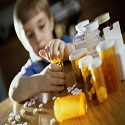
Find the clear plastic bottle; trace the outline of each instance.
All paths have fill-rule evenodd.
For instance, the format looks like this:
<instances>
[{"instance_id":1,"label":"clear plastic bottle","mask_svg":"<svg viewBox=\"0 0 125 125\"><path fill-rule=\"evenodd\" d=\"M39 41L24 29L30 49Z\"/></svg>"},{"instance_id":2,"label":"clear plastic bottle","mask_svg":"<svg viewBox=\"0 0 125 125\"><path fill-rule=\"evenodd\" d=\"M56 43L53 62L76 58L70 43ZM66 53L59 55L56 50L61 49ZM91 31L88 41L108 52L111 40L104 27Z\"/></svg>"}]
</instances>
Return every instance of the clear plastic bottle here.
<instances>
[{"instance_id":1,"label":"clear plastic bottle","mask_svg":"<svg viewBox=\"0 0 125 125\"><path fill-rule=\"evenodd\" d=\"M86 30L84 33L85 35L85 41L84 42L86 43L85 46L87 54L88 55L92 55L93 57L97 57L98 55L98 54L96 50L96 46L102 41L102 39L99 34L100 32L98 29L99 26L98 21L99 20L94 20L96 21L91 22L85 26Z\"/></svg>"},{"instance_id":2,"label":"clear plastic bottle","mask_svg":"<svg viewBox=\"0 0 125 125\"><path fill-rule=\"evenodd\" d=\"M76 40L80 39L84 40L84 37L85 25L89 24L89 20L85 20L81 22L76 25L75 28L77 32L77 33L73 39L73 41L78 41Z\"/></svg>"},{"instance_id":3,"label":"clear plastic bottle","mask_svg":"<svg viewBox=\"0 0 125 125\"><path fill-rule=\"evenodd\" d=\"M77 32L77 33L73 39L73 42L75 42L75 48L76 50L82 48L84 48L85 44L84 46L84 40L85 34L84 36L85 29L86 31L85 25L89 24L89 20L85 20L81 22L76 25L75 28Z\"/></svg>"},{"instance_id":4,"label":"clear plastic bottle","mask_svg":"<svg viewBox=\"0 0 125 125\"><path fill-rule=\"evenodd\" d=\"M107 96L107 91L104 78L102 67L102 60L98 57L93 59L92 60L89 64L89 69L91 72L93 79L92 78L93 82L93 85L96 91L97 98L99 103L105 102L103 101L107 98L108 94Z\"/></svg>"}]
</instances>

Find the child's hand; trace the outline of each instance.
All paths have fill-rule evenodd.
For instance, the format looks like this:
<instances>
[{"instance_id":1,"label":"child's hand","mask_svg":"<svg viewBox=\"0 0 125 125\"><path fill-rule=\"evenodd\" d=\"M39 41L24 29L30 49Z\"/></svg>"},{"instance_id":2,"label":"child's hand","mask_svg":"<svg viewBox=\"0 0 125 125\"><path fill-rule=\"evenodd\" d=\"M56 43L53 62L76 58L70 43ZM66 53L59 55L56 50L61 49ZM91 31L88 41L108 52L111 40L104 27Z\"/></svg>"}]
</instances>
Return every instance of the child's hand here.
<instances>
[{"instance_id":1,"label":"child's hand","mask_svg":"<svg viewBox=\"0 0 125 125\"><path fill-rule=\"evenodd\" d=\"M41 56L49 61L54 60L52 59L57 59L58 55L58 53L61 57L63 59L65 51L66 45L67 44L63 41L59 39L54 39L48 43L45 48L45 52L42 51L44 50L40 50L39 55L40 53L40 57ZM46 57L45 55L46 52Z\"/></svg>"},{"instance_id":2,"label":"child's hand","mask_svg":"<svg viewBox=\"0 0 125 125\"><path fill-rule=\"evenodd\" d=\"M61 67L55 64L51 64L45 68L40 74L41 74L38 80L39 86L38 85L39 92L47 92L60 91L64 90L65 80L65 74L62 72L60 71L62 70Z\"/></svg>"}]
</instances>

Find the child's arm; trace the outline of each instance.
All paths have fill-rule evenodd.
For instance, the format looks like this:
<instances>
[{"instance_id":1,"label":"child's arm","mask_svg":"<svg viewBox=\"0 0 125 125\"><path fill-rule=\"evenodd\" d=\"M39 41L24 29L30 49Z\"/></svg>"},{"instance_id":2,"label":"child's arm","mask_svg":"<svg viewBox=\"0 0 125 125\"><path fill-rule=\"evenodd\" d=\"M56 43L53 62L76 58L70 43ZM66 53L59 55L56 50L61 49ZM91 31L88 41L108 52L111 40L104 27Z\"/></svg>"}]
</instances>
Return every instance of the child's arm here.
<instances>
[{"instance_id":1,"label":"child's arm","mask_svg":"<svg viewBox=\"0 0 125 125\"><path fill-rule=\"evenodd\" d=\"M74 45L71 41L71 43L67 43L67 44L63 41L59 39L52 39L54 40L50 41L50 43L46 45L45 50L46 51L40 50L39 55L40 53L40 57L41 56L49 61L50 61L57 58L58 54L58 50L60 55L63 59L64 60L68 60L69 56L75 49Z\"/></svg>"},{"instance_id":2,"label":"child's arm","mask_svg":"<svg viewBox=\"0 0 125 125\"><path fill-rule=\"evenodd\" d=\"M11 100L18 102L22 102L40 93L45 92L62 91L64 89L65 81L65 75L62 71L61 73L61 67L55 64L51 64L45 68L41 73L33 76L28 77L20 76L17 75L12 82L9 90L9 96Z\"/></svg>"}]
</instances>

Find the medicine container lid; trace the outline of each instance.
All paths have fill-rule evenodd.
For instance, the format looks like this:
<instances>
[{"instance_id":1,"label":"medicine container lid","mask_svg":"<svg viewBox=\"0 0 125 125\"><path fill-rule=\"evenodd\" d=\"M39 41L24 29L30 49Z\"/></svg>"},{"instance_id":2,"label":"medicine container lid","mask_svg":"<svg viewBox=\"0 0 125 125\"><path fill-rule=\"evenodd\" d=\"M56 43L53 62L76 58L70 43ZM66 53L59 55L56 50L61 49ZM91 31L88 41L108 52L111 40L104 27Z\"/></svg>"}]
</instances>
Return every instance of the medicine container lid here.
<instances>
[{"instance_id":1,"label":"medicine container lid","mask_svg":"<svg viewBox=\"0 0 125 125\"><path fill-rule=\"evenodd\" d=\"M108 12L106 13L105 13L101 15L94 19L97 20L98 20L99 25L104 23L110 19L110 16Z\"/></svg>"},{"instance_id":2,"label":"medicine container lid","mask_svg":"<svg viewBox=\"0 0 125 125\"><path fill-rule=\"evenodd\" d=\"M91 60L93 61L90 62L88 67L89 69L90 70L94 68L95 68L99 67L102 63L102 60L98 57L95 58Z\"/></svg>"},{"instance_id":3,"label":"medicine container lid","mask_svg":"<svg viewBox=\"0 0 125 125\"><path fill-rule=\"evenodd\" d=\"M99 26L98 21L99 20L96 20L91 22L85 26L86 30L86 32L90 32L95 30L98 29Z\"/></svg>"},{"instance_id":4,"label":"medicine container lid","mask_svg":"<svg viewBox=\"0 0 125 125\"><path fill-rule=\"evenodd\" d=\"M72 61L77 59L81 57L85 54L86 54L86 52L84 48L82 48L77 50L76 50L69 55L69 60Z\"/></svg>"},{"instance_id":5,"label":"medicine container lid","mask_svg":"<svg viewBox=\"0 0 125 125\"><path fill-rule=\"evenodd\" d=\"M109 39L105 40L99 43L96 47L97 52L98 52L111 48L114 44L114 40L112 39Z\"/></svg>"},{"instance_id":6,"label":"medicine container lid","mask_svg":"<svg viewBox=\"0 0 125 125\"><path fill-rule=\"evenodd\" d=\"M84 27L85 25L89 24L89 20L85 20L79 23L75 26L76 31L78 31Z\"/></svg>"},{"instance_id":7,"label":"medicine container lid","mask_svg":"<svg viewBox=\"0 0 125 125\"><path fill-rule=\"evenodd\" d=\"M90 55L88 55L80 59L78 63L80 69L81 68L85 66L88 66L92 59L92 56Z\"/></svg>"}]
</instances>

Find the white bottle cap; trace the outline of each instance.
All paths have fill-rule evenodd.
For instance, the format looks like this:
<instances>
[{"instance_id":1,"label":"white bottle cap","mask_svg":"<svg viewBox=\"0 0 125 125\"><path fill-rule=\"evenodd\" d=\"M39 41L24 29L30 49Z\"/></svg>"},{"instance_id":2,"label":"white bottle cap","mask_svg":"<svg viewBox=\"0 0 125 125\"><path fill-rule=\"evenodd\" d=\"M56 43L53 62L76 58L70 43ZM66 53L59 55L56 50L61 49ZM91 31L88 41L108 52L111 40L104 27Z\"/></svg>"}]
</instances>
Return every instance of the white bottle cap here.
<instances>
[{"instance_id":1,"label":"white bottle cap","mask_svg":"<svg viewBox=\"0 0 125 125\"><path fill-rule=\"evenodd\" d=\"M95 20L98 20L99 25L104 23L110 19L110 16L108 12L106 13L105 13L97 17Z\"/></svg>"},{"instance_id":2,"label":"white bottle cap","mask_svg":"<svg viewBox=\"0 0 125 125\"><path fill-rule=\"evenodd\" d=\"M97 57L93 59L92 60L89 64L89 67L88 65L89 70L99 67L102 63L102 60L98 57Z\"/></svg>"},{"instance_id":3,"label":"white bottle cap","mask_svg":"<svg viewBox=\"0 0 125 125\"><path fill-rule=\"evenodd\" d=\"M81 57L86 53L84 48L80 49L79 49L73 52L69 55L69 60L72 61L77 59Z\"/></svg>"},{"instance_id":4,"label":"white bottle cap","mask_svg":"<svg viewBox=\"0 0 125 125\"><path fill-rule=\"evenodd\" d=\"M91 22L85 26L86 30L86 32L90 32L95 30L98 29L99 26L98 21L99 20L96 20Z\"/></svg>"},{"instance_id":5,"label":"white bottle cap","mask_svg":"<svg viewBox=\"0 0 125 125\"><path fill-rule=\"evenodd\" d=\"M88 65L91 61L92 60L92 56L91 55L87 55L89 56L86 56L79 60L78 64L79 66L79 68L81 68L85 66L89 66Z\"/></svg>"},{"instance_id":6,"label":"white bottle cap","mask_svg":"<svg viewBox=\"0 0 125 125\"><path fill-rule=\"evenodd\" d=\"M96 47L97 52L98 52L111 48L114 44L114 40L112 39L109 39L105 40L99 43Z\"/></svg>"},{"instance_id":7,"label":"white bottle cap","mask_svg":"<svg viewBox=\"0 0 125 125\"><path fill-rule=\"evenodd\" d=\"M89 24L89 20L85 20L79 23L75 26L76 31L78 31L83 28L85 27L85 25Z\"/></svg>"}]
</instances>

